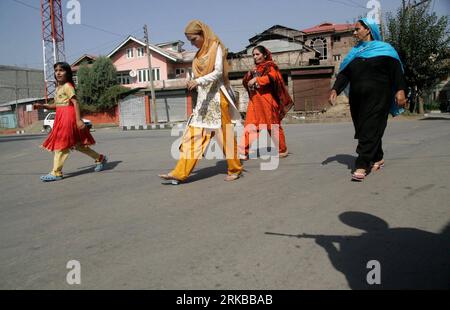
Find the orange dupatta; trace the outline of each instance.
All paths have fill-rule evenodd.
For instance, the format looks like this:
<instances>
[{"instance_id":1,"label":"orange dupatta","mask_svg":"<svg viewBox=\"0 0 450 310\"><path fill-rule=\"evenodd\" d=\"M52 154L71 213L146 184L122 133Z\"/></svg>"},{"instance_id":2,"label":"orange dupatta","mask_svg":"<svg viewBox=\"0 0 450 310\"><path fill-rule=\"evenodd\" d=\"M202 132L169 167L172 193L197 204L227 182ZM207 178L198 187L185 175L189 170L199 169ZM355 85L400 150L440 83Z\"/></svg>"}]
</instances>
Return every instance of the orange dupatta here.
<instances>
[{"instance_id":1,"label":"orange dupatta","mask_svg":"<svg viewBox=\"0 0 450 310\"><path fill-rule=\"evenodd\" d=\"M271 52L266 48L264 47L268 55L265 61L257 66L253 71L248 72L244 78L243 83L248 92L248 83L253 77L253 72L257 71L256 72L258 76L268 75L271 82L272 90L272 94L274 98L279 105L280 121L284 118L289 110L293 107L294 103L285 85L280 71L278 67L273 60ZM270 69L273 68L276 72L275 76L269 75Z\"/></svg>"}]
</instances>

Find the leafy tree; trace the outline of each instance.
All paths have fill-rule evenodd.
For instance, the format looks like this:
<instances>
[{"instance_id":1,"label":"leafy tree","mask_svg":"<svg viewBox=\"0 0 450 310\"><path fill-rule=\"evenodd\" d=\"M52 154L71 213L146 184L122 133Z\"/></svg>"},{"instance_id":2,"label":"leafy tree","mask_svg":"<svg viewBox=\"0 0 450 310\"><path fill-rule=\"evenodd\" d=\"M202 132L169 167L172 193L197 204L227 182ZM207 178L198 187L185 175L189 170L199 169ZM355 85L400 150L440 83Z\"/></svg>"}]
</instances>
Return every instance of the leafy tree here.
<instances>
[{"instance_id":1,"label":"leafy tree","mask_svg":"<svg viewBox=\"0 0 450 310\"><path fill-rule=\"evenodd\" d=\"M127 88L120 85L115 85L110 87L103 93L99 99L99 103L98 105L99 109L109 109L117 105L120 98L123 94L127 93L131 90Z\"/></svg>"},{"instance_id":2,"label":"leafy tree","mask_svg":"<svg viewBox=\"0 0 450 310\"><path fill-rule=\"evenodd\" d=\"M77 73L77 78L78 82L77 89L77 95L79 100L82 105L91 105L92 103L92 87L91 72L90 68L86 65L83 64L79 69Z\"/></svg>"},{"instance_id":3,"label":"leafy tree","mask_svg":"<svg viewBox=\"0 0 450 310\"><path fill-rule=\"evenodd\" d=\"M423 101L418 102L418 98L424 95L427 90L433 87L439 82L439 78L449 74L449 68L447 60L450 56L449 50L450 40L448 27L449 23L448 16L443 16L439 18L434 12L430 13L429 7L424 5L415 7L403 7L399 8L395 16L391 13L388 13L386 27L386 41L393 45L399 53L404 65L406 81L412 93L410 104L411 113L415 111L423 114Z\"/></svg>"},{"instance_id":4,"label":"leafy tree","mask_svg":"<svg viewBox=\"0 0 450 310\"><path fill-rule=\"evenodd\" d=\"M122 94L130 90L120 85L118 85L117 79L117 72L111 60L106 57L98 57L91 67L85 66L86 65L81 66L78 72L78 96L82 104L82 109L90 111L98 111L111 108L117 105L117 101Z\"/></svg>"}]
</instances>

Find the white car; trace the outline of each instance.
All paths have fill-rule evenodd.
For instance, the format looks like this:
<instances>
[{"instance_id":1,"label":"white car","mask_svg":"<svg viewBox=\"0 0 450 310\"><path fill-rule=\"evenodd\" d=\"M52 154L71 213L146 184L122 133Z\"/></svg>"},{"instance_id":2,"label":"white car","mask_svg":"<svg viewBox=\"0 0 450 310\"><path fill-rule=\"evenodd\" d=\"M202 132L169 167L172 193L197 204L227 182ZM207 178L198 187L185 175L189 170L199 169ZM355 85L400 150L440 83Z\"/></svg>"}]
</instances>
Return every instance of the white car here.
<instances>
[{"instance_id":1,"label":"white car","mask_svg":"<svg viewBox=\"0 0 450 310\"><path fill-rule=\"evenodd\" d=\"M44 121L43 128L45 132L50 133L52 129L54 124L54 120L56 115L56 112L51 112L45 117ZM86 119L82 119L88 129L91 130L92 126L92 124L90 120Z\"/></svg>"}]
</instances>

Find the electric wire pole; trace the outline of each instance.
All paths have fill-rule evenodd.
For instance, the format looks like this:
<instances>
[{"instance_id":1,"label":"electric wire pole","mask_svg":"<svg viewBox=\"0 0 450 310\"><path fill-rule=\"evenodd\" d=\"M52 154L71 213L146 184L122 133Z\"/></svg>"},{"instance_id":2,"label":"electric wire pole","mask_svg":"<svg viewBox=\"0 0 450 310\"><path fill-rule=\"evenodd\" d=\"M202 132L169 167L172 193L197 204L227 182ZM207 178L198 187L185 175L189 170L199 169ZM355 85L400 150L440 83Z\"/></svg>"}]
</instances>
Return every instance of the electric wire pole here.
<instances>
[{"instance_id":1,"label":"electric wire pole","mask_svg":"<svg viewBox=\"0 0 450 310\"><path fill-rule=\"evenodd\" d=\"M149 42L147 25L144 25L144 37L146 46L146 50L148 59L148 68L150 85L152 101L152 103L154 114L154 123L157 124L158 122L156 99L154 87L153 71L152 69L151 56L149 46Z\"/></svg>"}]
</instances>

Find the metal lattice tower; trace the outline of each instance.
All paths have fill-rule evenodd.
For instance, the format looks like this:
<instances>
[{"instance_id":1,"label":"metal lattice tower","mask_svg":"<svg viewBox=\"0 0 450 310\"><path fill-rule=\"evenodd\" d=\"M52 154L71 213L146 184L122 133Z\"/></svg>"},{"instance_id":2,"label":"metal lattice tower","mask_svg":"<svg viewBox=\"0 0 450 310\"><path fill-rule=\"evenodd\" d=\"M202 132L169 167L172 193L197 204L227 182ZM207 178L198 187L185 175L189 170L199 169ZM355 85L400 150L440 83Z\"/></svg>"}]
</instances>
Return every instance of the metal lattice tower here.
<instances>
[{"instance_id":1,"label":"metal lattice tower","mask_svg":"<svg viewBox=\"0 0 450 310\"><path fill-rule=\"evenodd\" d=\"M62 0L41 0L42 35L43 37L43 57L44 67L45 89L45 94L46 100L53 97L56 89L56 83L54 75L53 65L58 62L65 61L64 32L63 27Z\"/></svg>"}]
</instances>

